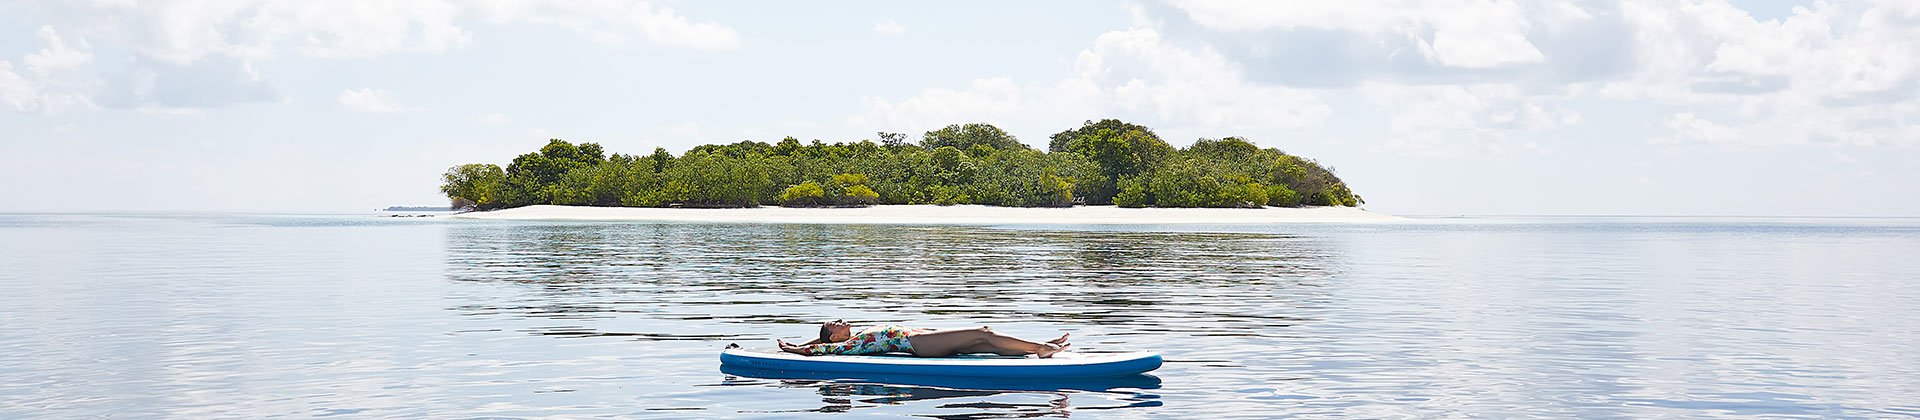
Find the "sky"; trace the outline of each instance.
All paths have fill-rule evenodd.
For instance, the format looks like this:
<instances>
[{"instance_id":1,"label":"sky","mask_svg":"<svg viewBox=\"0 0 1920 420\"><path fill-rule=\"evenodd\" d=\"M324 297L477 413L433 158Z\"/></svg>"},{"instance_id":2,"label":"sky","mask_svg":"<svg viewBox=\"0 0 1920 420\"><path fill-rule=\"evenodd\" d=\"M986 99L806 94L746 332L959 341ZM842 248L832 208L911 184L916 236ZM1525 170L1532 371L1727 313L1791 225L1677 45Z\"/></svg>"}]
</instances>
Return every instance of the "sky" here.
<instances>
[{"instance_id":1,"label":"sky","mask_svg":"<svg viewBox=\"0 0 1920 420\"><path fill-rule=\"evenodd\" d=\"M1551 0L1291 1L1188 0L919 3L915 2L719 2L438 0L240 1L17 0L0 3L0 211L364 211L394 205L440 205L439 174L458 163L505 163L554 139L600 143L613 153L681 152L698 144L793 138L833 142L873 139L876 132L921 133L954 123L989 122L1040 148L1053 133L1096 119L1117 118L1148 126L1177 147L1201 138L1239 136L1329 165L1376 211L1404 215L1633 215L1920 216L1920 1Z\"/></svg>"}]
</instances>

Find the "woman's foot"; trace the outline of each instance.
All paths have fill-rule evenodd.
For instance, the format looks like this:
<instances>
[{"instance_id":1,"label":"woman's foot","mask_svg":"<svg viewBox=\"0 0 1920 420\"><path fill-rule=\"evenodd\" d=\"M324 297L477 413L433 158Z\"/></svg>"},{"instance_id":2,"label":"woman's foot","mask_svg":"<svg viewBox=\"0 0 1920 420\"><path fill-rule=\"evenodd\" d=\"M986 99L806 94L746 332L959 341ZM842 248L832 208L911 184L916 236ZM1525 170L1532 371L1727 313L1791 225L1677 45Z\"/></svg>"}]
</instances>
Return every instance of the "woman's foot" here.
<instances>
[{"instance_id":1,"label":"woman's foot","mask_svg":"<svg viewBox=\"0 0 1920 420\"><path fill-rule=\"evenodd\" d=\"M1057 345L1066 345L1069 339L1070 333L1063 333L1063 335L1055 339L1046 342Z\"/></svg>"},{"instance_id":2,"label":"woman's foot","mask_svg":"<svg viewBox=\"0 0 1920 420\"><path fill-rule=\"evenodd\" d=\"M1049 343L1040 351L1035 353L1038 358L1050 358L1055 354L1066 350L1072 344L1053 344Z\"/></svg>"}]
</instances>

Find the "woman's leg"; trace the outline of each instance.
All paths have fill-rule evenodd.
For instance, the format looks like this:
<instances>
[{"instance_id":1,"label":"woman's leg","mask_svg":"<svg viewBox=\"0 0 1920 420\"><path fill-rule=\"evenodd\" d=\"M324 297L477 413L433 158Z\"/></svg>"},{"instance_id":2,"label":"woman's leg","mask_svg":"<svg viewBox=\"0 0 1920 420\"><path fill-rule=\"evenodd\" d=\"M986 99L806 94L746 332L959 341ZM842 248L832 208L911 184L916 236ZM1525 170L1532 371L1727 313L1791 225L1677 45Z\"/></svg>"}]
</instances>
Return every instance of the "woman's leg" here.
<instances>
[{"instance_id":1,"label":"woman's leg","mask_svg":"<svg viewBox=\"0 0 1920 420\"><path fill-rule=\"evenodd\" d=\"M997 353L998 348L988 343L980 343L958 351L955 354L982 353ZM1064 334L1059 337L1045 342L1061 346L1068 346L1069 334ZM1023 355L1026 353L1021 353L1016 355Z\"/></svg>"},{"instance_id":2,"label":"woman's leg","mask_svg":"<svg viewBox=\"0 0 1920 420\"><path fill-rule=\"evenodd\" d=\"M919 334L909 337L915 355L925 357L942 357L962 353L972 353L981 352L1012 356L1031 354L1036 354L1043 358L1050 357L1061 350L1066 346L1049 343L1039 343L999 334L985 328L938 331Z\"/></svg>"}]
</instances>

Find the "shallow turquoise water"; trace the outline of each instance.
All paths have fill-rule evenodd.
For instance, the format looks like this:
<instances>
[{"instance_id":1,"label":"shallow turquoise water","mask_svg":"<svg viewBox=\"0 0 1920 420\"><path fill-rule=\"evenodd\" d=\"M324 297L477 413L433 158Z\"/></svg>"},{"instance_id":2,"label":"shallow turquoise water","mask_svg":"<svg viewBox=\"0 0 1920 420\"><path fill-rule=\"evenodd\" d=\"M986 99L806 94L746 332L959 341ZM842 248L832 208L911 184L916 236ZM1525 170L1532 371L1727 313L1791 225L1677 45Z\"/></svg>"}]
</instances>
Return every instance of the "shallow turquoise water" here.
<instances>
[{"instance_id":1,"label":"shallow turquoise water","mask_svg":"<svg viewBox=\"0 0 1920 420\"><path fill-rule=\"evenodd\" d=\"M1391 225L943 227L491 222L339 216L199 214L0 214L0 416L210 417L312 416L575 417L929 416L943 418L1072 417L1737 417L1768 414L1822 417L1915 417L1920 409L1920 220L1488 219L1438 219ZM717 352L728 343L765 346L775 337L803 338L817 321L834 318L940 327L988 324L1011 334L1044 338L1070 330L1080 351L1156 350L1169 360L1148 382L1066 385L1014 391L945 383L882 383L728 376L718 370Z\"/></svg>"}]
</instances>

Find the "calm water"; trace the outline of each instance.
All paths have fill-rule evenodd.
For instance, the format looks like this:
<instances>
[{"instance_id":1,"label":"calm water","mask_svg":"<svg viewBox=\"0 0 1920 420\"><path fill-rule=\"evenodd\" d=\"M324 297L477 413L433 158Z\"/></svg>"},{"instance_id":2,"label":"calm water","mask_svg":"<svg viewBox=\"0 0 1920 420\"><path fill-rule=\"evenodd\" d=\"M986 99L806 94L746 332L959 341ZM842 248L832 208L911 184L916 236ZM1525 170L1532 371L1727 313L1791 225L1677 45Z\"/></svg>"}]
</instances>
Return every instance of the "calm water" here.
<instances>
[{"instance_id":1,"label":"calm water","mask_svg":"<svg viewBox=\"0 0 1920 420\"><path fill-rule=\"evenodd\" d=\"M0 218L0 417L502 416L743 417L767 416L993 418L1016 417L1729 417L1773 414L1819 417L1916 417L1920 409L1920 220L1431 220L1395 225L1238 227L943 227L493 222L339 216L203 215L15 215ZM935 382L887 383L731 376L718 371L717 352L728 343L767 347L773 338L804 339L816 321L836 318L940 327L988 324L1011 334L1043 338L1070 330L1080 351L1159 350L1169 362L1150 376L1109 383L1040 384L1021 390Z\"/></svg>"}]
</instances>

